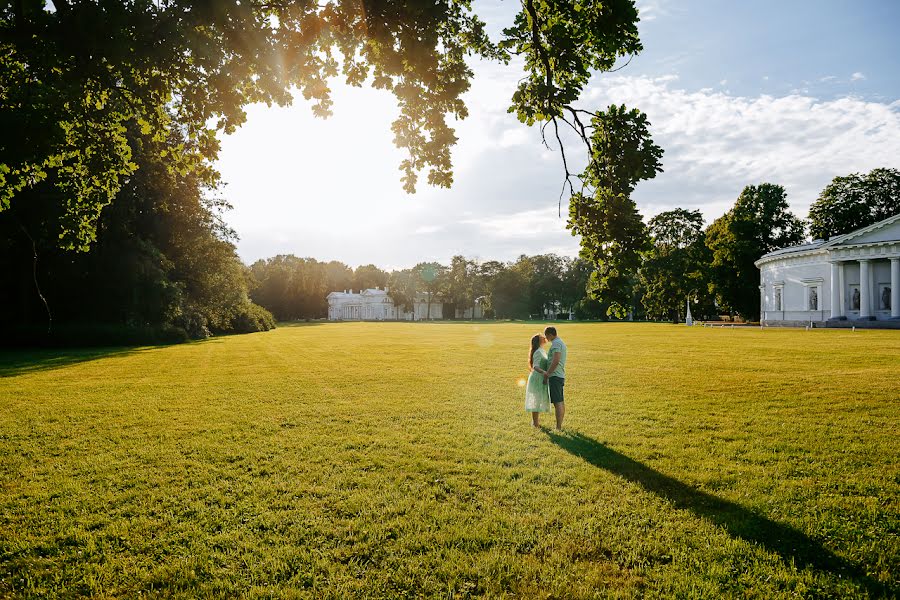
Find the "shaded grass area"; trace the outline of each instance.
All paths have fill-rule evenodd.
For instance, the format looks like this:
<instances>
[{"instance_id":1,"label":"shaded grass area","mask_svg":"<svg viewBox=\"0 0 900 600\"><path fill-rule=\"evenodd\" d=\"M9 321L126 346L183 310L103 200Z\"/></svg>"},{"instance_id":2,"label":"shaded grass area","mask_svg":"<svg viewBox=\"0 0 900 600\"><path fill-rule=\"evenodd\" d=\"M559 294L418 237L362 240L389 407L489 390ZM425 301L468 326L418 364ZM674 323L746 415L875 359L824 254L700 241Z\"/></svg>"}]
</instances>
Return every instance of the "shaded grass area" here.
<instances>
[{"instance_id":1,"label":"shaded grass area","mask_svg":"<svg viewBox=\"0 0 900 600\"><path fill-rule=\"evenodd\" d=\"M659 325L563 324L559 329L570 350L567 387L568 431L560 435L530 429L518 386L535 324L346 324L279 328L275 331L170 347L98 352L0 354L0 587L0 596L322 597L890 597L897 594L900 553L898 442L900 337L894 332L716 330Z\"/></svg>"}]
</instances>

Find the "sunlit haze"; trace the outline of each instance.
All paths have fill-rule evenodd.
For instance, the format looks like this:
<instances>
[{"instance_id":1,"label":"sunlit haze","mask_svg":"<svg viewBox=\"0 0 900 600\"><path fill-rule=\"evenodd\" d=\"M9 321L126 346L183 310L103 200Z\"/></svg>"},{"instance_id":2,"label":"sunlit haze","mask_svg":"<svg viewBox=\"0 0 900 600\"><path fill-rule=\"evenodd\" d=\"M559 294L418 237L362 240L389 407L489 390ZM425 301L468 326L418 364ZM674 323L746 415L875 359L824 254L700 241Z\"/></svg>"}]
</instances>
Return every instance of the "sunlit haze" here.
<instances>
[{"instance_id":1,"label":"sunlit haze","mask_svg":"<svg viewBox=\"0 0 900 600\"><path fill-rule=\"evenodd\" d=\"M816 195L834 176L883 166L900 167L900 108L896 59L900 45L887 24L900 22L900 9L892 2L870 2L855 9L845 2L819 2L787 8L776 2L754 3L754 10L725 3L640 1L645 52L619 72L596 77L581 102L592 109L620 102L647 112L655 141L665 149L662 175L640 185L634 195L645 218L674 207L700 209L708 221L724 213L745 185L767 181L785 185L792 208L803 218ZM466 98L471 117L456 125L459 142L453 152L455 180L452 190L431 188L422 176L415 196L403 192L398 167L404 155L393 146L390 124L397 112L392 94L367 88L350 88L334 79L334 116L326 120L316 119L302 97L290 108L249 106L247 123L233 135L224 137L218 166L227 185L223 194L235 207L225 218L239 233L238 252L246 262L283 253L386 267L405 267L424 260L446 261L454 254L506 260L522 255L551 251L574 256L579 242L565 230L565 205L559 218L558 203L562 173L559 154L542 147L538 130L520 124L505 111L521 70L516 66L472 62L477 75ZM488 20L494 40L501 25L509 23L516 4L480 2L475 7Z\"/></svg>"}]
</instances>

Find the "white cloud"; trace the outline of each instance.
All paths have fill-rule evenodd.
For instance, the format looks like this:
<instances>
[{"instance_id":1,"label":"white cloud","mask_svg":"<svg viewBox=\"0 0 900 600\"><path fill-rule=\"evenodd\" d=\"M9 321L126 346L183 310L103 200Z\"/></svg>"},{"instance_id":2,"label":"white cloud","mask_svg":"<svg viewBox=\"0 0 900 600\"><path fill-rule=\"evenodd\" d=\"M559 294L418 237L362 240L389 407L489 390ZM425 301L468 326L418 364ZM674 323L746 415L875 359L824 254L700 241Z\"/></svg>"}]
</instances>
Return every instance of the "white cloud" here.
<instances>
[{"instance_id":1,"label":"white cloud","mask_svg":"<svg viewBox=\"0 0 900 600\"><path fill-rule=\"evenodd\" d=\"M436 233L443 230L445 228L440 225L424 225L417 227L414 231L414 233L420 235L424 235Z\"/></svg>"},{"instance_id":2,"label":"white cloud","mask_svg":"<svg viewBox=\"0 0 900 600\"><path fill-rule=\"evenodd\" d=\"M660 17L670 14L667 5L668 4L667 0L637 0L637 6L639 13L639 17L642 22L647 22L655 20Z\"/></svg>"},{"instance_id":3,"label":"white cloud","mask_svg":"<svg viewBox=\"0 0 900 600\"><path fill-rule=\"evenodd\" d=\"M473 225L484 234L501 238L531 238L535 236L550 233L556 233L565 229L568 208L564 205L561 210L557 207L551 207L508 214L495 215L476 219L468 219L461 221L462 224Z\"/></svg>"},{"instance_id":4,"label":"white cloud","mask_svg":"<svg viewBox=\"0 0 900 600\"><path fill-rule=\"evenodd\" d=\"M574 256L579 243L565 228L565 205L561 219L556 210L563 175L560 155L541 146L538 128L521 126L506 110L520 71L479 64L472 90L465 96L472 116L458 125L459 144L453 150L455 182L451 190L429 188L423 180L415 197L402 193L397 167L403 155L392 146L389 124L397 110L389 94L336 87L336 115L327 121L312 119L304 102L288 109L251 107L249 121L236 135L225 137L220 167L228 186L224 193L236 207L226 218L240 232L239 252L246 261L287 252L360 264L408 266L422 260L447 260L456 253L508 261L523 253L557 252ZM656 78L619 75L598 77L579 104L589 109L620 102L648 113L655 141L664 148L664 173L638 186L634 196L645 218L675 207L701 209L708 221L726 212L745 185L768 181L785 185L794 212L805 218L809 204L834 176L900 164L900 101L882 104L854 97L821 101L800 90L785 96L738 97L721 88L688 91L674 74ZM583 149L572 139L567 146L567 157L576 171L584 160Z\"/></svg>"},{"instance_id":5,"label":"white cloud","mask_svg":"<svg viewBox=\"0 0 900 600\"><path fill-rule=\"evenodd\" d=\"M651 182L639 184L636 196L647 214L675 206L702 209L708 218L715 218L732 203L744 186L766 181L785 185L794 210L802 217L821 189L835 176L882 166L895 166L900 152L900 111L897 106L850 97L824 101L805 95L743 97L705 90L694 92L676 88L670 80L622 76L607 79L595 87L592 96L600 101L611 100L640 108L650 118L654 140L666 150L663 160L665 172Z\"/></svg>"},{"instance_id":6,"label":"white cloud","mask_svg":"<svg viewBox=\"0 0 900 600\"><path fill-rule=\"evenodd\" d=\"M866 77L863 73L859 72L854 72L851 76L851 81L857 81L864 80L867 78Z\"/></svg>"}]
</instances>

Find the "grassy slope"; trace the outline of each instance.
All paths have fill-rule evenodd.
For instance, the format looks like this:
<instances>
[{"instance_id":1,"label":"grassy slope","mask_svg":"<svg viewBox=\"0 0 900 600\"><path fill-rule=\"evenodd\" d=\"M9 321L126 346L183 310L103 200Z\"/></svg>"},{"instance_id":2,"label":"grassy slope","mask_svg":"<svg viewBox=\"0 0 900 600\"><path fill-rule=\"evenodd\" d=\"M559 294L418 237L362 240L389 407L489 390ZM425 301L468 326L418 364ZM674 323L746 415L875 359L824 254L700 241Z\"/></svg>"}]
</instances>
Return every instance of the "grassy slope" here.
<instances>
[{"instance_id":1,"label":"grassy slope","mask_svg":"<svg viewBox=\"0 0 900 600\"><path fill-rule=\"evenodd\" d=\"M524 373L528 339L536 324L333 324L298 326L186 345L119 352L0 354L0 597L97 594L101 596L270 597L522 596L527 597L846 597L897 593L900 574L900 475L898 449L900 334L888 331L717 330L659 325L560 325L570 351L567 387L569 433L562 436L530 429L516 382Z\"/></svg>"}]
</instances>

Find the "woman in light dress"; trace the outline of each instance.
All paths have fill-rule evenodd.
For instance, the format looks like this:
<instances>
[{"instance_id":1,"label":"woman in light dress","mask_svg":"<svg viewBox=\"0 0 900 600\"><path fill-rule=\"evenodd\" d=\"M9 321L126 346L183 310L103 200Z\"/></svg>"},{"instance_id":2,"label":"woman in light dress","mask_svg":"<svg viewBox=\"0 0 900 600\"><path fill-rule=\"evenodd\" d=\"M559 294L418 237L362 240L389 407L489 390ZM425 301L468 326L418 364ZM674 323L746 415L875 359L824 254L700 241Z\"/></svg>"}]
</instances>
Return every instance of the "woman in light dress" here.
<instances>
[{"instance_id":1,"label":"woman in light dress","mask_svg":"<svg viewBox=\"0 0 900 600\"><path fill-rule=\"evenodd\" d=\"M546 377L546 371L549 365L548 356L541 346L546 343L546 338L540 334L536 334L531 340L529 355L529 367L531 371L526 385L525 410L531 413L534 427L539 427L539 413L550 413L550 399L549 388Z\"/></svg>"}]
</instances>

